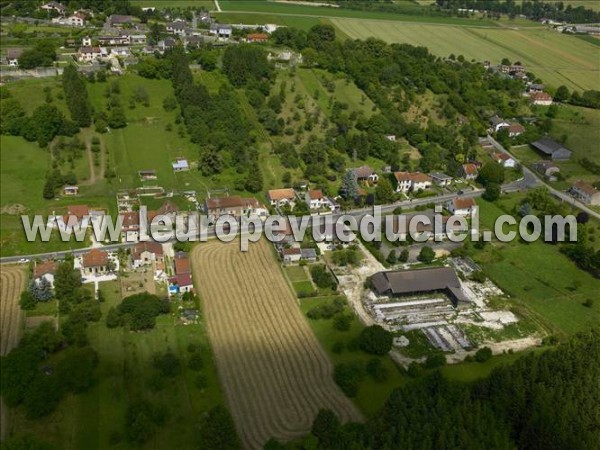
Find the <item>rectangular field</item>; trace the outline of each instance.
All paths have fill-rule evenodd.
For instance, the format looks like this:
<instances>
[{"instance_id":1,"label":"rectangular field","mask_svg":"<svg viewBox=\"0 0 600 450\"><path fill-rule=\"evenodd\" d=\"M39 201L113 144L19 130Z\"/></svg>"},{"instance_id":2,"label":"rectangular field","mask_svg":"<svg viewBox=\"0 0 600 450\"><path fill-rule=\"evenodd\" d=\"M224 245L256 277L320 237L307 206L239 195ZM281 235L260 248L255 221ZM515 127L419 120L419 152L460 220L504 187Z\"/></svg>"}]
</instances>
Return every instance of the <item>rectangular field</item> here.
<instances>
[{"instance_id":1,"label":"rectangular field","mask_svg":"<svg viewBox=\"0 0 600 450\"><path fill-rule=\"evenodd\" d=\"M352 403L333 382L331 363L300 312L298 303L285 280L268 242L264 240L252 245L247 253L240 252L237 242L226 244L215 241L197 246L193 253L194 280L202 299L209 337L215 356L219 373L238 432L246 448L259 449L272 437L281 440L298 438L308 433L314 418L320 408L329 408L335 411L343 421L361 421L361 415Z\"/></svg>"},{"instance_id":2,"label":"rectangular field","mask_svg":"<svg viewBox=\"0 0 600 450\"><path fill-rule=\"evenodd\" d=\"M500 62L505 56L514 62L519 61L546 83L556 86L563 84L572 89L584 90L597 88L600 69L598 62L598 50L595 46L576 37L561 34L546 29L530 28L526 29L494 28L405 23L395 21L367 20L358 20L335 18L331 22L345 34L353 38L365 39L369 37L375 37L390 43L396 42L428 47L431 52L441 56L462 55L468 60Z\"/></svg>"}]
</instances>

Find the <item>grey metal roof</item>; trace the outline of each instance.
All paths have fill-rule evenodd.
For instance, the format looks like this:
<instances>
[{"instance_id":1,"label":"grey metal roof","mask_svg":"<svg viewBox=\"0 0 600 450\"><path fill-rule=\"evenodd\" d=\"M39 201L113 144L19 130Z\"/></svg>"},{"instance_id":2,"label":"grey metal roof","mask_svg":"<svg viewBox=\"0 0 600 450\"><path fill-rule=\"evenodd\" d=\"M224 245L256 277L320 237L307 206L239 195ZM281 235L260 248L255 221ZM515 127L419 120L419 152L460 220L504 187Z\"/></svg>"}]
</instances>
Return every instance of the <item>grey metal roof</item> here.
<instances>
[{"instance_id":1,"label":"grey metal roof","mask_svg":"<svg viewBox=\"0 0 600 450\"><path fill-rule=\"evenodd\" d=\"M555 152L565 152L571 153L571 151L567 149L561 144L547 137L543 137L537 141L531 143L532 146L548 156L552 156Z\"/></svg>"},{"instance_id":2,"label":"grey metal roof","mask_svg":"<svg viewBox=\"0 0 600 450\"><path fill-rule=\"evenodd\" d=\"M468 297L463 293L460 281L455 272L452 268L442 267L424 269L381 272L377 273L371 277L372 286L376 293L380 295L390 294L395 295L404 295L413 293L445 290L449 291L458 301L468 301Z\"/></svg>"}]
</instances>

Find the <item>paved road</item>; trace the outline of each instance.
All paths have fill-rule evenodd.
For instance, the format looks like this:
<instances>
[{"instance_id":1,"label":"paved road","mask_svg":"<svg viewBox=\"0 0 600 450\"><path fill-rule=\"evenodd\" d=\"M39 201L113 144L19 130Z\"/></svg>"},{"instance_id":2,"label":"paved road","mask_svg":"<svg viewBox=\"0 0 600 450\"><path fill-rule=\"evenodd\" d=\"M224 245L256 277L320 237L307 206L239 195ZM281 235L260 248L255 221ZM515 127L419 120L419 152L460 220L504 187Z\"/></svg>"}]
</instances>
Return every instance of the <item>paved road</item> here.
<instances>
[{"instance_id":1,"label":"paved road","mask_svg":"<svg viewBox=\"0 0 600 450\"><path fill-rule=\"evenodd\" d=\"M566 193L558 190L548 184L533 171L520 162L516 157L503 147L500 143L495 140L492 136L488 135L488 138L494 147L499 151L510 155L516 161L521 164L523 170L524 178L529 181L523 181L523 186L529 186L525 189L537 186L545 186L551 194L562 201L564 201L600 220L600 213L596 212ZM505 187L503 185L503 192ZM534 183L533 180L537 180Z\"/></svg>"},{"instance_id":2,"label":"paved road","mask_svg":"<svg viewBox=\"0 0 600 450\"><path fill-rule=\"evenodd\" d=\"M460 195L456 193L446 194L433 197L401 201L390 205L382 205L381 210L382 214L391 212L398 207L407 208L412 208L433 203L444 203L456 197L479 197L484 191L480 189L474 189ZM89 247L71 250L34 254L4 257L0 258L0 263L13 263L26 262L23 260L36 259L44 259L48 258L61 259L70 254L77 256L87 252L93 247ZM372 212L372 208L363 208L332 215L317 216L317 224L329 217L336 219L342 215L346 214L354 216L357 220ZM118 243L102 246L102 250L113 251L123 248L133 247L136 243ZM209 237L215 237L215 231L212 226L207 233Z\"/></svg>"}]
</instances>

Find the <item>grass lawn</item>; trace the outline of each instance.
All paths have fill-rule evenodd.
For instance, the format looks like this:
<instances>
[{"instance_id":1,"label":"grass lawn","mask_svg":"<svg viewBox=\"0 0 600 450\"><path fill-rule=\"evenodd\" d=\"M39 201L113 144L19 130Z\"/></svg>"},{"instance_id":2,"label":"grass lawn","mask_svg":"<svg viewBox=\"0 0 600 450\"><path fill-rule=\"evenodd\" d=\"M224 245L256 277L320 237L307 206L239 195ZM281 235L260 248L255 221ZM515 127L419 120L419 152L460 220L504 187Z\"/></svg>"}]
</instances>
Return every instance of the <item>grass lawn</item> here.
<instances>
[{"instance_id":1,"label":"grass lawn","mask_svg":"<svg viewBox=\"0 0 600 450\"><path fill-rule=\"evenodd\" d=\"M309 277L304 267L302 266L287 266L284 270L291 282L297 282L308 281Z\"/></svg>"},{"instance_id":2,"label":"grass lawn","mask_svg":"<svg viewBox=\"0 0 600 450\"><path fill-rule=\"evenodd\" d=\"M35 308L31 310L24 311L27 317L44 316L55 316L58 311L58 304L57 300L53 300L46 302L37 302Z\"/></svg>"},{"instance_id":3,"label":"grass lawn","mask_svg":"<svg viewBox=\"0 0 600 450\"><path fill-rule=\"evenodd\" d=\"M42 436L62 449L102 449L111 447L109 440L124 435L124 417L128 402L140 397L164 408L168 414L167 422L147 444L141 447L147 449L162 448L197 449L197 424L202 413L223 401L223 397L208 342L203 325L177 325L174 314L158 317L156 328L148 332L134 333L121 328L109 329L104 325L107 310L120 302L117 282L104 282L101 286L107 300L102 306L103 316L100 322L91 324L87 329L91 346L99 353L98 381L91 390L79 396L69 396L52 415L36 421L27 421L19 409L11 417L11 424L20 430L26 430ZM166 379L165 387L158 391L150 389L149 380L154 373L151 362L152 357L156 352L163 353L169 350L177 354L184 368L182 374L172 379ZM191 354L187 349L189 343L197 344L205 365L202 372L195 372L187 369L187 362ZM195 387L194 381L198 373L204 373L207 379L207 388L201 390ZM117 448L131 448L123 442ZM176 304L171 308L176 311Z\"/></svg>"},{"instance_id":4,"label":"grass lawn","mask_svg":"<svg viewBox=\"0 0 600 450\"><path fill-rule=\"evenodd\" d=\"M359 335L363 327L354 315L351 327L349 331L339 331L334 328L332 319L324 320L313 320L306 318L317 338L335 365L342 363L356 363L364 366L373 357L359 350L351 351L346 348L339 354L332 350L333 345L339 342L346 346ZM368 416L373 414L382 407L392 391L406 383L406 379L392 360L387 356L382 358L383 366L388 370L389 378L384 382L380 383L375 381L367 374L361 383L357 396L353 399L362 412ZM318 297L317 298L303 299L299 302L303 314L313 307L327 301L331 301L335 297Z\"/></svg>"},{"instance_id":5,"label":"grass lawn","mask_svg":"<svg viewBox=\"0 0 600 450\"><path fill-rule=\"evenodd\" d=\"M482 266L490 278L511 297L511 301L522 312L529 313L529 318L553 332L560 334L571 334L600 324L600 304L596 301L591 308L582 305L585 300L598 298L598 280L588 273L579 269L555 246L539 241L527 244L516 241L509 243L494 242L487 244L483 250L474 250L473 259ZM519 196L511 196L500 202L504 210L495 204L491 204L483 200L478 201L483 226L489 227L496 216L511 210Z\"/></svg>"},{"instance_id":6,"label":"grass lawn","mask_svg":"<svg viewBox=\"0 0 600 450\"><path fill-rule=\"evenodd\" d=\"M293 282L292 284L296 293L299 297L306 296L310 295L314 290L312 285L310 281L306 280L308 281L301 281Z\"/></svg>"},{"instance_id":7,"label":"grass lawn","mask_svg":"<svg viewBox=\"0 0 600 450\"><path fill-rule=\"evenodd\" d=\"M513 61L520 61L546 83L557 87L563 84L572 89L584 90L596 88L600 69L597 63L597 50L595 46L576 37L564 35L546 29L530 28L517 30L510 28L482 28L463 26L442 26L430 24L414 24L389 21L332 19L333 24L351 38L365 39L373 36L388 42L399 42L428 47L432 53L442 56L457 55L461 54L468 60L473 59L479 61L489 60L493 63L499 63L502 58L506 57ZM460 41L460 46L455 45Z\"/></svg>"}]
</instances>

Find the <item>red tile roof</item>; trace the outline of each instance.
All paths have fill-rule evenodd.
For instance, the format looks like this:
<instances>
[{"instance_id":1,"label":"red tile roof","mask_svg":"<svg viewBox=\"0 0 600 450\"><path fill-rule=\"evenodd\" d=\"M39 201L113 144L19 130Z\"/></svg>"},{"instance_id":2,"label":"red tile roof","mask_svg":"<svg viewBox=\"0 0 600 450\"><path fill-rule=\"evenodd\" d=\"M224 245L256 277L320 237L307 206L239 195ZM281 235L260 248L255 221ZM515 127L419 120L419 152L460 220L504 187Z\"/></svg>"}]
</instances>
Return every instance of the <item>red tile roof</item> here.
<instances>
[{"instance_id":1,"label":"red tile roof","mask_svg":"<svg viewBox=\"0 0 600 450\"><path fill-rule=\"evenodd\" d=\"M175 265L175 271L177 275L181 274L190 273L191 271L190 261L188 255L185 253L181 252L176 254L174 259Z\"/></svg>"},{"instance_id":2,"label":"red tile roof","mask_svg":"<svg viewBox=\"0 0 600 450\"><path fill-rule=\"evenodd\" d=\"M163 255L163 249L162 244L152 241L148 241L146 242L142 242L137 244L134 248L132 252L134 259L139 259L142 252L149 252L158 255Z\"/></svg>"},{"instance_id":3,"label":"red tile roof","mask_svg":"<svg viewBox=\"0 0 600 450\"><path fill-rule=\"evenodd\" d=\"M552 98L548 93L544 92L535 92L530 94L530 97L531 101L550 101L553 99Z\"/></svg>"},{"instance_id":4,"label":"red tile roof","mask_svg":"<svg viewBox=\"0 0 600 450\"><path fill-rule=\"evenodd\" d=\"M420 172L395 172L394 175L398 182L405 181L422 182L431 181L431 177L428 175Z\"/></svg>"},{"instance_id":5,"label":"red tile roof","mask_svg":"<svg viewBox=\"0 0 600 450\"><path fill-rule=\"evenodd\" d=\"M71 215L76 217L80 219L84 217L82 216L89 215L89 207L86 205L71 205L67 207L67 215Z\"/></svg>"},{"instance_id":6,"label":"red tile roof","mask_svg":"<svg viewBox=\"0 0 600 450\"><path fill-rule=\"evenodd\" d=\"M82 263L83 267L100 267L105 266L108 262L108 253L104 251L97 249L91 249L88 253L84 254Z\"/></svg>"},{"instance_id":7,"label":"red tile roof","mask_svg":"<svg viewBox=\"0 0 600 450\"><path fill-rule=\"evenodd\" d=\"M277 201L285 199L293 200L295 197L295 192L294 190L290 188L291 189L281 189L269 190L268 193L268 198L273 201Z\"/></svg>"},{"instance_id":8,"label":"red tile roof","mask_svg":"<svg viewBox=\"0 0 600 450\"><path fill-rule=\"evenodd\" d=\"M469 209L477 205L475 199L471 198L454 198L452 201L455 209Z\"/></svg>"},{"instance_id":9,"label":"red tile roof","mask_svg":"<svg viewBox=\"0 0 600 450\"><path fill-rule=\"evenodd\" d=\"M477 174L478 170L476 165L472 163L470 163L462 165L464 173L468 175L473 175Z\"/></svg>"},{"instance_id":10,"label":"red tile roof","mask_svg":"<svg viewBox=\"0 0 600 450\"><path fill-rule=\"evenodd\" d=\"M48 260L38 264L36 263L33 274L34 278L38 278L46 274L55 274L59 264L52 260Z\"/></svg>"},{"instance_id":11,"label":"red tile roof","mask_svg":"<svg viewBox=\"0 0 600 450\"><path fill-rule=\"evenodd\" d=\"M312 200L316 200L321 199L324 197L322 191L320 190L309 190L308 193L310 199Z\"/></svg>"}]
</instances>

